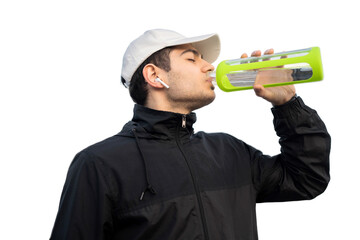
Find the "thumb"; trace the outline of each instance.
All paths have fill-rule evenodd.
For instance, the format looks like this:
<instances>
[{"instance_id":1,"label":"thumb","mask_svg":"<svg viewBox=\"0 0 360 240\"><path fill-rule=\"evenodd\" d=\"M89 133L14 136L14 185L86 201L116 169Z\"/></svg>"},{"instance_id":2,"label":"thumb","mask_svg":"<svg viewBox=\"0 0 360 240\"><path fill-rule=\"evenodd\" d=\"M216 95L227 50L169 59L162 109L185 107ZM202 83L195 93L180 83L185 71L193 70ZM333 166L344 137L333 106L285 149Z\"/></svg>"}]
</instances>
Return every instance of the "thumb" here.
<instances>
[{"instance_id":1,"label":"thumb","mask_svg":"<svg viewBox=\"0 0 360 240\"><path fill-rule=\"evenodd\" d=\"M255 94L259 97L265 98L266 99L267 92L265 88L261 85L257 85L259 84L255 85L254 84L253 88L255 92Z\"/></svg>"}]
</instances>

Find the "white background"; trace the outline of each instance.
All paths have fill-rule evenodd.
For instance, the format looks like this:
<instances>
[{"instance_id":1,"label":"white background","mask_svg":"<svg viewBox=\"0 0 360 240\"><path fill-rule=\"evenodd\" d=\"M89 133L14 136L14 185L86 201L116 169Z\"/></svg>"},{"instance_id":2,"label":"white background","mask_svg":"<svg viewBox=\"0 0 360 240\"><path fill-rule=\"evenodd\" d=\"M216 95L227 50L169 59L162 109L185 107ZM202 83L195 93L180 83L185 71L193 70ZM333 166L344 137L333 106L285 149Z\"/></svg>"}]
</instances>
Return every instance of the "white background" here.
<instances>
[{"instance_id":1,"label":"white background","mask_svg":"<svg viewBox=\"0 0 360 240\"><path fill-rule=\"evenodd\" d=\"M359 109L358 104L359 58L358 8L355 1L308 1L206 1L184 0L176 2L168 1L15 1L1 1L0 8L0 157L1 162L0 173L0 239L48 239L55 219L62 189L70 162L76 153L89 145L115 134L120 131L124 123L131 119L133 104L126 89L120 84L122 57L128 43L148 29L155 28L168 28L189 36L193 36L216 32L221 36L222 50L219 60L238 58L242 53L260 49L274 48L276 52L319 46L322 54L325 77L322 82L296 85L298 93L309 106L316 109L325 122L332 137L331 168L332 180L326 192L312 201L285 203L261 204L257 206L259 235L261 240L316 239L360 239L359 226L360 207L359 180ZM195 130L228 132L268 154L277 154L279 150L278 139L273 129L270 104L256 97L252 91L225 93L217 89L217 98L214 103L198 111L198 121L195 125Z\"/></svg>"}]
</instances>

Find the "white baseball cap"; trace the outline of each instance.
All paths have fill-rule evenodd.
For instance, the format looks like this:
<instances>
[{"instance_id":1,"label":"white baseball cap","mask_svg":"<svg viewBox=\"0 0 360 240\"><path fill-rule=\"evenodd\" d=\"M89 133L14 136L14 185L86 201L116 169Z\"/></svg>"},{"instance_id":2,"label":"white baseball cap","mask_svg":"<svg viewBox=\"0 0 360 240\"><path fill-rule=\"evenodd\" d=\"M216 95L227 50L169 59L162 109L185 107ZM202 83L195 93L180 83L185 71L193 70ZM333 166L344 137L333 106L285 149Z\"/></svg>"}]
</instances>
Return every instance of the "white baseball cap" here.
<instances>
[{"instance_id":1,"label":"white baseball cap","mask_svg":"<svg viewBox=\"0 0 360 240\"><path fill-rule=\"evenodd\" d=\"M220 40L218 34L210 34L193 37L188 38L174 31L163 29L154 29L147 31L142 35L130 43L123 57L121 77L126 80L125 86L129 86L132 76L140 65L150 56L154 53L164 48L174 46L186 44L191 44L203 55L203 59L212 64L218 57L220 52Z\"/></svg>"}]
</instances>

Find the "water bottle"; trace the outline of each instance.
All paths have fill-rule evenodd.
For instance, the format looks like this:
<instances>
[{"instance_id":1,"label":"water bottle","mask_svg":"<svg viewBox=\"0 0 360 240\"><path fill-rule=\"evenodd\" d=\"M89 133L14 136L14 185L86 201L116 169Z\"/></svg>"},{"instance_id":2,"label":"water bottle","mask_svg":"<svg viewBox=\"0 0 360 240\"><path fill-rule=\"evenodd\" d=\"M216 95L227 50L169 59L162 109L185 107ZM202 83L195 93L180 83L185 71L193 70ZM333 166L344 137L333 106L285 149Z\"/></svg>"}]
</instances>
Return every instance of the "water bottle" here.
<instances>
[{"instance_id":1,"label":"water bottle","mask_svg":"<svg viewBox=\"0 0 360 240\"><path fill-rule=\"evenodd\" d=\"M289 77L283 78L277 81L267 83L262 86L268 87L311 82L323 80L323 71L319 46L298 50L276 53L269 55L265 55L258 57L241 58L237 59L227 60L220 62L216 69L216 85L222 90L227 92L252 89L256 79L260 71L287 71Z\"/></svg>"}]
</instances>

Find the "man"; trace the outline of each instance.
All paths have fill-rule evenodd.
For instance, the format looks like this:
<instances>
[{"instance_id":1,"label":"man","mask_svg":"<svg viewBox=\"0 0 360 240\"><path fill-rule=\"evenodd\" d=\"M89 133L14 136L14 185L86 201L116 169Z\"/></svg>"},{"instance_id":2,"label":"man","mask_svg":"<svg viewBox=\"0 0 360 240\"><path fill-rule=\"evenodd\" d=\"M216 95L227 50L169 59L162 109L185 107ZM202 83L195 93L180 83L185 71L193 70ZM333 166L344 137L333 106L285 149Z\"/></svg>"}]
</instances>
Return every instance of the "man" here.
<instances>
[{"instance_id":1,"label":"man","mask_svg":"<svg viewBox=\"0 0 360 240\"><path fill-rule=\"evenodd\" d=\"M215 34L187 38L173 31L157 29L148 31L130 44L123 58L122 79L124 84L129 87L131 97L136 102L133 120L127 123L119 134L89 147L77 154L69 169L51 239L219 239L257 239L255 204L259 202L287 201L313 199L325 190L329 181L329 165L330 137L316 112L305 105L300 97L295 96L295 89L292 85L265 89L259 83L274 77L267 72L260 74L254 87L256 94L272 103L275 129L280 138L281 154L271 157L265 155L242 141L223 133L210 134L202 132L195 133L192 128L197 116L192 111L210 103L215 99L214 88L208 73L215 69L211 64L218 56L220 49L219 37ZM275 78L285 78L289 75L284 71ZM257 57L261 52L254 52Z\"/></svg>"}]
</instances>

